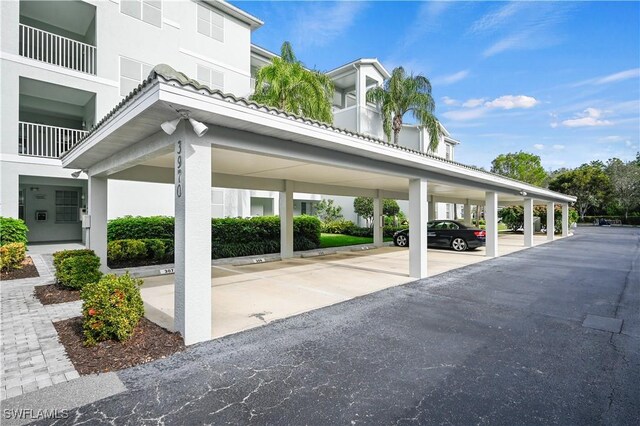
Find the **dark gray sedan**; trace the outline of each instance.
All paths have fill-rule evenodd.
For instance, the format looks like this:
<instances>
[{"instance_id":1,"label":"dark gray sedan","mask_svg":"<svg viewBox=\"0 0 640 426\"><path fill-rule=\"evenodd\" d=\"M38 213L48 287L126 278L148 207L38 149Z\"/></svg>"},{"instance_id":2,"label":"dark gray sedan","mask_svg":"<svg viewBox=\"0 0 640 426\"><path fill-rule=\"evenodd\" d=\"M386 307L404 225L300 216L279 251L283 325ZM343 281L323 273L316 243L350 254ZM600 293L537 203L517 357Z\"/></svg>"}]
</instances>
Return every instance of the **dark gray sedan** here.
<instances>
[{"instance_id":1,"label":"dark gray sedan","mask_svg":"<svg viewBox=\"0 0 640 426\"><path fill-rule=\"evenodd\" d=\"M430 247L438 247L451 248L456 251L464 251L470 249L475 249L484 246L486 242L486 232L480 229L469 227L459 222L451 220L435 220L427 223L427 245ZM409 229L396 232L393 237L393 241L396 246L405 247L409 246Z\"/></svg>"}]
</instances>

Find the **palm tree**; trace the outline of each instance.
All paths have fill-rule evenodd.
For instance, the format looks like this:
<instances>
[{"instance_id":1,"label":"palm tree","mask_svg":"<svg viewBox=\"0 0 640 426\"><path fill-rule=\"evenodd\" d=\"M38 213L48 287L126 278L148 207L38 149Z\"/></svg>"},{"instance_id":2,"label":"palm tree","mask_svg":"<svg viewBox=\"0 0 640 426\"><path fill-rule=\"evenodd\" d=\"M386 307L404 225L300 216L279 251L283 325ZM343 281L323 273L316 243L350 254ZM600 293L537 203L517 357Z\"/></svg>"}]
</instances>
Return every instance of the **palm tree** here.
<instances>
[{"instance_id":1,"label":"palm tree","mask_svg":"<svg viewBox=\"0 0 640 426\"><path fill-rule=\"evenodd\" d=\"M391 130L394 136L393 141L398 145L398 138L402 127L404 114L411 112L420 126L426 128L430 136L429 149L435 151L439 143L441 132L440 124L433 114L435 107L435 103L431 95L431 84L427 78L421 75L407 75L402 67L397 67L393 71L390 79L386 80L383 87L376 87L367 91L366 97L368 102L374 102L381 106L383 122L383 128L388 141L391 141Z\"/></svg>"},{"instance_id":2,"label":"palm tree","mask_svg":"<svg viewBox=\"0 0 640 426\"><path fill-rule=\"evenodd\" d=\"M334 88L332 80L327 76L319 71L306 69L301 62L297 60L289 42L284 42L281 48L281 55L272 59L270 64L264 66L258 70L255 83L255 91L251 99L259 103L274 107L292 113L331 124L334 120L331 107Z\"/></svg>"}]
</instances>

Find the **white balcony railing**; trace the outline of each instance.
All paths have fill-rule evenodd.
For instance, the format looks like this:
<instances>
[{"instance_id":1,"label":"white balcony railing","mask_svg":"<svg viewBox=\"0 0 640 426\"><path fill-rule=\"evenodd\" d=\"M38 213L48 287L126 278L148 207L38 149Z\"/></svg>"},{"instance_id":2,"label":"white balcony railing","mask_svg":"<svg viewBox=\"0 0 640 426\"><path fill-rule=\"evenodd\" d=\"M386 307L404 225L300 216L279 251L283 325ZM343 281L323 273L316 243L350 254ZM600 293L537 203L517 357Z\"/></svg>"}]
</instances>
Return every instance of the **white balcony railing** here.
<instances>
[{"instance_id":1,"label":"white balcony railing","mask_svg":"<svg viewBox=\"0 0 640 426\"><path fill-rule=\"evenodd\" d=\"M74 40L55 34L22 24L20 24L19 54L22 56L51 64L94 75L96 74L96 47L91 45Z\"/></svg>"},{"instance_id":2,"label":"white balcony railing","mask_svg":"<svg viewBox=\"0 0 640 426\"><path fill-rule=\"evenodd\" d=\"M65 152L72 148L80 139L85 136L88 131L51 126L19 121L19 130L18 153L21 155L51 158L58 158Z\"/></svg>"}]
</instances>

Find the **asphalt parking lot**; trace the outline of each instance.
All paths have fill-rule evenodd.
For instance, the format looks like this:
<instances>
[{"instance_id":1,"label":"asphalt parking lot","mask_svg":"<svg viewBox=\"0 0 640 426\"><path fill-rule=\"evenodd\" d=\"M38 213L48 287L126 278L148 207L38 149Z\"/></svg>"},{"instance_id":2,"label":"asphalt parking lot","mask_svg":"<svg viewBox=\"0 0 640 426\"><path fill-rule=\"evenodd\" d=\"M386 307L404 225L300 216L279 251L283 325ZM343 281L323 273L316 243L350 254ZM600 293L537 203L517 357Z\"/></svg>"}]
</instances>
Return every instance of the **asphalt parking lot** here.
<instances>
[{"instance_id":1,"label":"asphalt parking lot","mask_svg":"<svg viewBox=\"0 0 640 426\"><path fill-rule=\"evenodd\" d=\"M170 358L120 372L119 376L128 390L73 411L58 424L86 423L91 424L352 424L637 424L640 412L640 230L627 228L578 228L575 236L462 268L410 284L395 287L195 346ZM621 324L615 332L596 329L604 324Z\"/></svg>"}]
</instances>

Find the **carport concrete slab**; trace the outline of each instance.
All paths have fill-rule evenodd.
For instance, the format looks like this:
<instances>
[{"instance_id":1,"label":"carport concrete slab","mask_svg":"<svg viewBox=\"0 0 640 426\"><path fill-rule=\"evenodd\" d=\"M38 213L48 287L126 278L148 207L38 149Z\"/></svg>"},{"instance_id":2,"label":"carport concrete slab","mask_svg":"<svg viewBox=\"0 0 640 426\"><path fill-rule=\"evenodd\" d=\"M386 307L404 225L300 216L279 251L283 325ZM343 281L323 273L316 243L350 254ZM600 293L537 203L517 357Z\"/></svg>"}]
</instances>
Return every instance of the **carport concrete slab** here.
<instances>
[{"instance_id":1,"label":"carport concrete slab","mask_svg":"<svg viewBox=\"0 0 640 426\"><path fill-rule=\"evenodd\" d=\"M229 265L212 266L212 339L263 325L272 321L328 306L367 294L414 281L408 275L409 269L408 252L407 248L383 247L378 249L366 250L342 251L331 255L289 259L282 261L237 266ZM145 278L142 293L148 318L169 330L173 330L174 278L172 274ZM429 277L486 260L484 247L477 250L457 253L450 250L428 249ZM525 249L522 235L500 235L500 254L504 255ZM535 244L546 243L546 236L536 236Z\"/></svg>"},{"instance_id":2,"label":"carport concrete slab","mask_svg":"<svg viewBox=\"0 0 640 426\"><path fill-rule=\"evenodd\" d=\"M584 328L585 327L613 333L620 333L622 327L623 321L622 319L592 315L588 314L582 324Z\"/></svg>"}]
</instances>

